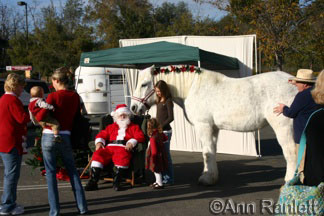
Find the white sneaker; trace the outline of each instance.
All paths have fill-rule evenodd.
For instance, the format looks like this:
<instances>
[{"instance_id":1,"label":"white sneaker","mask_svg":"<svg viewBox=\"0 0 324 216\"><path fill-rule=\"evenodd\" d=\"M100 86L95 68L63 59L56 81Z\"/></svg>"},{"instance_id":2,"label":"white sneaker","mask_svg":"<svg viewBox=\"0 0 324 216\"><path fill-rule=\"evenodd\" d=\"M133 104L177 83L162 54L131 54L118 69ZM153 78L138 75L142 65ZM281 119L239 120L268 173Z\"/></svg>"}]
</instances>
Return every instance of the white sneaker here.
<instances>
[{"instance_id":1,"label":"white sneaker","mask_svg":"<svg viewBox=\"0 0 324 216\"><path fill-rule=\"evenodd\" d=\"M16 205L16 207L9 213L12 215L19 215L24 213L24 206L20 205Z\"/></svg>"}]
</instances>

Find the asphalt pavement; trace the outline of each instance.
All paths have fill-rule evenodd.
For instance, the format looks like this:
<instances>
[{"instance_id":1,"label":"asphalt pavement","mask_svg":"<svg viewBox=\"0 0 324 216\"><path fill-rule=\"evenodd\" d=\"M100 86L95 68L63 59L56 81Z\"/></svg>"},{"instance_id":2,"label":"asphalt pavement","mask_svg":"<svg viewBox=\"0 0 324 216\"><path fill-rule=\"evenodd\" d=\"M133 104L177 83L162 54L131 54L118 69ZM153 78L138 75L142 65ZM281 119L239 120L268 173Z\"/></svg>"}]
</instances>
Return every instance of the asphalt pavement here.
<instances>
[{"instance_id":1,"label":"asphalt pavement","mask_svg":"<svg viewBox=\"0 0 324 216\"><path fill-rule=\"evenodd\" d=\"M175 178L175 184L158 190L145 185L136 185L132 188L128 185L124 185L124 190L116 192L112 188L112 184L103 181L99 182L99 191L85 192L89 210L89 215L130 215L134 216L141 215L214 215L221 211L228 215L253 215L270 214L272 209L268 207L278 200L279 189L284 182L285 168L285 162L278 144L270 128L261 131L261 143L262 157L243 156L224 154L217 154L217 158L220 177L218 184L209 187L198 185L197 181L203 169L202 153L175 151L171 152L174 164ZM25 206L25 215L48 215L49 210L46 180L38 170L34 170L23 162L18 189L17 202ZM61 215L78 215L72 191L69 182L59 181L59 187L61 210ZM0 161L0 191L3 191L3 165ZM152 179L152 174L148 172L148 179ZM27 154L23 160L32 156ZM82 184L86 184L87 180L82 180Z\"/></svg>"}]
</instances>

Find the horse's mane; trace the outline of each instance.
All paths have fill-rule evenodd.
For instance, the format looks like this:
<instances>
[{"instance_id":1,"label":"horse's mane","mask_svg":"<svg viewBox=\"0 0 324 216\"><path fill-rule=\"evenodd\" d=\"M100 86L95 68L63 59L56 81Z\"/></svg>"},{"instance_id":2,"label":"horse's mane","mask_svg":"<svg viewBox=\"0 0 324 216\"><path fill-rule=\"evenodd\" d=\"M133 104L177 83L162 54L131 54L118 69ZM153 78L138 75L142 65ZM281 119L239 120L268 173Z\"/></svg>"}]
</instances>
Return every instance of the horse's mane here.
<instances>
[{"instance_id":1,"label":"horse's mane","mask_svg":"<svg viewBox=\"0 0 324 216\"><path fill-rule=\"evenodd\" d=\"M174 98L182 98L182 99L186 98L193 83L196 77L201 75L202 74L198 74L189 72L171 72L169 73L160 73L156 75L154 75L154 83L155 83L160 80L164 80L168 85L170 90L170 92Z\"/></svg>"},{"instance_id":2,"label":"horse's mane","mask_svg":"<svg viewBox=\"0 0 324 216\"><path fill-rule=\"evenodd\" d=\"M174 98L179 98L184 99L187 97L190 90L193 84L198 81L199 82L205 82L207 78L207 80L214 80L216 84L219 80L223 80L226 76L220 73L218 73L213 71L205 70L205 69L200 72L202 73L192 72L178 72L160 73L156 75L153 75L154 83L155 83L160 80L164 80L168 85L171 93Z\"/></svg>"}]
</instances>

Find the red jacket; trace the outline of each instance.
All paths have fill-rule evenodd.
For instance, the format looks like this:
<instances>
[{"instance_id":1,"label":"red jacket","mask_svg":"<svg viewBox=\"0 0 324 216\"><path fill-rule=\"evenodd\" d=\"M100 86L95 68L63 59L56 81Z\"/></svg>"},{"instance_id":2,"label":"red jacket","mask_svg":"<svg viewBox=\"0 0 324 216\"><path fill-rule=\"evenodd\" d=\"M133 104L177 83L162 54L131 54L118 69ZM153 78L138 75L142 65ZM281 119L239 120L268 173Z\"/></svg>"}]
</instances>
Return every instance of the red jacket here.
<instances>
[{"instance_id":1,"label":"red jacket","mask_svg":"<svg viewBox=\"0 0 324 216\"><path fill-rule=\"evenodd\" d=\"M98 135L96 137L96 143L99 141L105 143L103 144L108 144L118 139L119 140L125 140L126 142L130 141L133 145L134 147L137 143L141 143L145 141L145 139L144 135L139 126L133 123L130 123L127 128L125 132L124 136L122 135L118 125L117 123L113 123L113 124L108 125L104 130L100 131ZM119 135L119 138L116 137Z\"/></svg>"},{"instance_id":2,"label":"red jacket","mask_svg":"<svg viewBox=\"0 0 324 216\"><path fill-rule=\"evenodd\" d=\"M22 146L23 139L21 138L27 134L27 123L30 121L29 114L24 110L23 105L19 98L14 95L10 94L4 94L0 99L0 152L9 153L15 146L21 155L23 151Z\"/></svg>"},{"instance_id":3,"label":"red jacket","mask_svg":"<svg viewBox=\"0 0 324 216\"><path fill-rule=\"evenodd\" d=\"M36 114L37 116L37 114L41 109L40 107L36 106L37 99L32 101L31 101L28 106L28 108L32 115L33 113L34 117Z\"/></svg>"},{"instance_id":4,"label":"red jacket","mask_svg":"<svg viewBox=\"0 0 324 216\"><path fill-rule=\"evenodd\" d=\"M78 94L73 91L67 90L59 90L48 95L46 102L54 106L55 110L53 113L53 117L60 123L60 130L63 131L71 131L73 127L73 124L74 118L77 112L80 112L81 108L80 103L80 98ZM35 117L37 121L41 121L46 115L49 110L43 109L42 108ZM49 126L48 129L52 129Z\"/></svg>"}]
</instances>

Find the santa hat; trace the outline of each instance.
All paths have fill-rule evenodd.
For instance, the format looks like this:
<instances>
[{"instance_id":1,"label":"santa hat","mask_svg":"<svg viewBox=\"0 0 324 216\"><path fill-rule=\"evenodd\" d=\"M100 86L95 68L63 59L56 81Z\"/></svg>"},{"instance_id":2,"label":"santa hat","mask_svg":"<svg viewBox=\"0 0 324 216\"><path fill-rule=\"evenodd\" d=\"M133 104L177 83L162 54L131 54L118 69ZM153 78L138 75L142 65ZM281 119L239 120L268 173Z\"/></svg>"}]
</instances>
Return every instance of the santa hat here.
<instances>
[{"instance_id":1,"label":"santa hat","mask_svg":"<svg viewBox=\"0 0 324 216\"><path fill-rule=\"evenodd\" d=\"M111 116L115 116L116 114L118 115L123 113L126 114L130 115L131 113L126 104L118 104L115 109L116 110L111 112Z\"/></svg>"}]
</instances>

